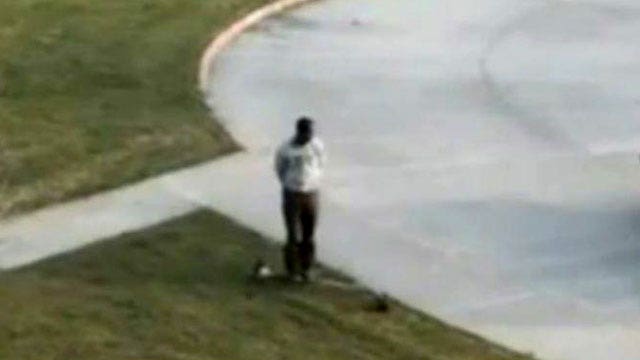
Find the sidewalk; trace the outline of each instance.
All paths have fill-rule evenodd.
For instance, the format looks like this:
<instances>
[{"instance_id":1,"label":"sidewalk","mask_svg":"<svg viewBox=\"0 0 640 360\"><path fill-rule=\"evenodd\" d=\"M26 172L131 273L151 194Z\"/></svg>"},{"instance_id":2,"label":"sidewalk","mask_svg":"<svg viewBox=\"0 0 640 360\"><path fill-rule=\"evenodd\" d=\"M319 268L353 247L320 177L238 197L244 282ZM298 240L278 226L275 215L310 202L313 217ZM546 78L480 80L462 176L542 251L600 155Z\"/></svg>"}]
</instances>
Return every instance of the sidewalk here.
<instances>
[{"instance_id":1,"label":"sidewalk","mask_svg":"<svg viewBox=\"0 0 640 360\"><path fill-rule=\"evenodd\" d=\"M255 170L257 166L247 164L256 161L255 157L241 154L203 164L74 201L57 205L13 218L0 221L0 269L8 269L26 265L44 258L79 248L92 242L148 227L188 213L204 206L218 209L214 200L219 195L233 193L237 190L237 182L228 180L243 172ZM241 34L265 19L315 0L279 0L258 9L233 24L213 40L203 54L198 81L202 91L206 94L211 78L214 59ZM239 164L231 165L236 160Z\"/></svg>"},{"instance_id":2,"label":"sidewalk","mask_svg":"<svg viewBox=\"0 0 640 360\"><path fill-rule=\"evenodd\" d=\"M73 250L98 240L114 237L120 234L145 228L180 216L204 207L219 210L228 215L233 216L243 212L254 228L266 229L269 236L280 235L277 185L265 172L269 170L270 162L265 156L241 153L229 157L165 175L101 194L44 209L0 222L0 269L8 269L26 265L46 257ZM251 195L241 191L243 185L252 187Z\"/></svg>"},{"instance_id":3,"label":"sidewalk","mask_svg":"<svg viewBox=\"0 0 640 360\"><path fill-rule=\"evenodd\" d=\"M214 164L206 164L198 167L148 180L119 189L47 208L0 222L0 268L7 269L22 266L56 254L73 250L95 241L119 235L125 232L141 229L190 212L198 208L197 204L179 195L178 184L188 183L191 174L211 168Z\"/></svg>"}]
</instances>

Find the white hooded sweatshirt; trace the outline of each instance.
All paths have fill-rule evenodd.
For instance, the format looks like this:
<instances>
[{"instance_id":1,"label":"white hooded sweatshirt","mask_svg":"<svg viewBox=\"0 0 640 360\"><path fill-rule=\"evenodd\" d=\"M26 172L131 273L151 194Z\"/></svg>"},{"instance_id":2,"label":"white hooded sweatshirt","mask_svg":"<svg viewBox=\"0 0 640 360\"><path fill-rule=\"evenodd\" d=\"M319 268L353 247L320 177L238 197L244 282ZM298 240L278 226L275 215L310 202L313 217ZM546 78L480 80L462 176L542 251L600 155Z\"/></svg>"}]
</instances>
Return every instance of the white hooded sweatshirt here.
<instances>
[{"instance_id":1,"label":"white hooded sweatshirt","mask_svg":"<svg viewBox=\"0 0 640 360\"><path fill-rule=\"evenodd\" d=\"M276 154L275 165L275 169L279 179L284 189L295 192L301 192L306 193L318 191L326 160L324 145L318 138L314 137L306 144L301 146L294 145L292 139L281 145Z\"/></svg>"}]
</instances>

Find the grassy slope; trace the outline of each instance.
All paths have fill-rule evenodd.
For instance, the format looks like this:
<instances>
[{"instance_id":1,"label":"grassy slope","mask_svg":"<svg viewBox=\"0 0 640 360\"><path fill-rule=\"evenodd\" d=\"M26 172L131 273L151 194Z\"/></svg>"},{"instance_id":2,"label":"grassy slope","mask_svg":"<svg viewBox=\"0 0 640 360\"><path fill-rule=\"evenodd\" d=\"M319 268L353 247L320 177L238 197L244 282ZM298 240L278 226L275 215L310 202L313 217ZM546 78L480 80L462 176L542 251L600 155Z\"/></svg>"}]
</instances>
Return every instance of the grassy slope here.
<instances>
[{"instance_id":1,"label":"grassy slope","mask_svg":"<svg viewBox=\"0 0 640 360\"><path fill-rule=\"evenodd\" d=\"M207 212L200 212L147 231L126 235L114 241L102 242L73 254L64 255L21 270L0 274L0 360L89 359L376 359L526 359L433 319L395 305L390 313L382 314L366 311L367 297L355 291L322 285L251 284L246 276L251 263L260 255L277 264L279 251L257 235L237 227L226 219Z\"/></svg>"},{"instance_id":2,"label":"grassy slope","mask_svg":"<svg viewBox=\"0 0 640 360\"><path fill-rule=\"evenodd\" d=\"M236 146L222 128L210 120L196 90L196 78L199 56L214 33L221 30L231 22L269 0L11 0L0 2L0 216L118 185L234 150Z\"/></svg>"},{"instance_id":3,"label":"grassy slope","mask_svg":"<svg viewBox=\"0 0 640 360\"><path fill-rule=\"evenodd\" d=\"M256 235L236 227L224 219L202 212L166 225L101 244L0 276L0 359L335 359L518 359L522 358L425 316L398 307L386 316L363 311L364 295L320 286L293 288L275 284L255 286L245 280L247 265L264 253L275 263L279 253ZM0 216L109 187L234 150L236 146L218 125L209 120L194 86L198 55L215 31L268 0L17 0L0 2Z\"/></svg>"}]
</instances>

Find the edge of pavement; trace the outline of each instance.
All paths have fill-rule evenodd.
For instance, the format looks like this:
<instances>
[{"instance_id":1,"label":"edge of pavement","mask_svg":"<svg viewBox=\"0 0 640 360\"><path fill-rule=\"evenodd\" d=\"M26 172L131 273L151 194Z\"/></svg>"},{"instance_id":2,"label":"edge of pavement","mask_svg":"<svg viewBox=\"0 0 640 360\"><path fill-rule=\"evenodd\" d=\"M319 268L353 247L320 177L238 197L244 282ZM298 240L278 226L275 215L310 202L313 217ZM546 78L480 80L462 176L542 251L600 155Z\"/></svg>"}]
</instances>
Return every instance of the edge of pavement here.
<instances>
[{"instance_id":1,"label":"edge of pavement","mask_svg":"<svg viewBox=\"0 0 640 360\"><path fill-rule=\"evenodd\" d=\"M71 251L100 240L117 236L124 233L143 229L178 217L202 207L204 204L196 199L186 197L176 188L187 185L189 177L196 182L202 182L202 178L210 169L235 160L241 153L223 158L215 158L210 161L132 183L119 188L97 193L83 198L53 205L27 213L0 220L0 271L24 266L52 256ZM320 0L278 0L255 10L232 24L214 38L205 49L201 58L198 79L198 86L206 100L207 86L212 80L213 71L212 67L216 57L242 34L264 20L299 6Z\"/></svg>"}]
</instances>

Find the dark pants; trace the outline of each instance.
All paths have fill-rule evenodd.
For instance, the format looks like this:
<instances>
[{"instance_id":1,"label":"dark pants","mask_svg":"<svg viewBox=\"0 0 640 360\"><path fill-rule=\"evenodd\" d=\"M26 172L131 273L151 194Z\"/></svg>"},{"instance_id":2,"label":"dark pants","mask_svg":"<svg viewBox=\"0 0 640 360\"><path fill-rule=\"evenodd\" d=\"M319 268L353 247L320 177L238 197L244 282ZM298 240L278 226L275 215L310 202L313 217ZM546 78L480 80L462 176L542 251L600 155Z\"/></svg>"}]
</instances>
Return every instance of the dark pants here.
<instances>
[{"instance_id":1,"label":"dark pants","mask_svg":"<svg viewBox=\"0 0 640 360\"><path fill-rule=\"evenodd\" d=\"M307 193L295 192L283 190L283 212L287 235L287 242L284 248L284 261L287 272L291 275L300 274L305 275L314 263L315 250L314 235L318 214L318 193Z\"/></svg>"}]
</instances>

